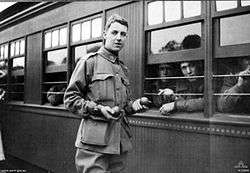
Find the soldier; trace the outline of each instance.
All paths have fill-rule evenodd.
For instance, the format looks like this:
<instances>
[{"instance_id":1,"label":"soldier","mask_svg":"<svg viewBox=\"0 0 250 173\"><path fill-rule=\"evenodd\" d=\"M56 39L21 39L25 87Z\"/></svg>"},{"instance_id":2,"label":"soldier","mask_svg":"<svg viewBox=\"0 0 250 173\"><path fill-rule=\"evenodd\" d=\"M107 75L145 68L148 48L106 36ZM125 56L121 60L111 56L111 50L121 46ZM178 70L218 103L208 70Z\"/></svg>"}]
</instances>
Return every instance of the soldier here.
<instances>
[{"instance_id":1,"label":"soldier","mask_svg":"<svg viewBox=\"0 0 250 173\"><path fill-rule=\"evenodd\" d=\"M79 115L82 119L78 132L76 142L77 151L76 152L75 162L78 173L120 172L125 168L127 153L132 147L130 139L131 135L126 115L132 114L146 108L140 103L140 99L132 100L130 93L130 84L127 75L127 68L119 58L118 53L123 48L128 32L128 22L123 18L116 14L110 17L107 21L103 35L104 43L97 53L88 54L87 59L83 58L79 60L72 75L64 96L64 101L65 107L75 114Z\"/></svg>"}]
</instances>

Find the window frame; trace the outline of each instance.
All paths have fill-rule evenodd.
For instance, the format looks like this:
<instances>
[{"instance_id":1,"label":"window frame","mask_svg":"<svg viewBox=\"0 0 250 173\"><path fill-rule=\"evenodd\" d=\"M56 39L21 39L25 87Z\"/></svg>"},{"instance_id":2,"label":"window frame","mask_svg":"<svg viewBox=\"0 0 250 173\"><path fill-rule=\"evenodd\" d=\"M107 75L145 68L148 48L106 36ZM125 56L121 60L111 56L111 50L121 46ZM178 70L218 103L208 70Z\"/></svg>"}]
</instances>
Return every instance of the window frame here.
<instances>
[{"instance_id":1,"label":"window frame","mask_svg":"<svg viewBox=\"0 0 250 173\"><path fill-rule=\"evenodd\" d=\"M22 37L12 40L8 42L8 88L7 86L8 94L8 100L12 102L17 100L10 99L10 94L19 94L23 93L23 97L21 101L21 102L25 102L25 92L26 70L27 46L27 36L23 36L25 37ZM11 67L13 64L13 59L19 58L23 57L24 57L24 69L18 70L13 73L14 75L19 76L23 76L23 78L24 78L22 83L18 82L11 82L11 78L13 70ZM24 42L24 52L23 54L15 55L15 51L14 53L14 56L11 56L11 44L17 42L17 41L21 41L23 40ZM11 86L19 86L22 85L23 87L23 92L18 92L12 91ZM18 45L21 46L21 44ZM19 50L20 52L20 47Z\"/></svg>"},{"instance_id":2,"label":"window frame","mask_svg":"<svg viewBox=\"0 0 250 173\"><path fill-rule=\"evenodd\" d=\"M71 22L70 27L70 31L72 31L68 34L70 34L70 44L71 48L73 46L79 46L77 45L92 43L97 42L101 40L102 40L102 35L104 28L104 14L102 13L94 15L91 16L88 16L84 18ZM102 26L101 31L101 35L98 37L94 37L93 39L92 34L92 21L97 18L101 18L102 21L101 28ZM82 26L81 24L85 22L88 22L86 21L91 21L90 24L90 38L85 40L82 40L81 38ZM73 42L72 37L73 39L73 33L72 26L79 24L80 24L80 40L78 41Z\"/></svg>"},{"instance_id":3,"label":"window frame","mask_svg":"<svg viewBox=\"0 0 250 173\"><path fill-rule=\"evenodd\" d=\"M72 30L73 25L80 24L80 27L82 22L91 21L97 18L101 18L102 22L101 29L101 33L103 33L104 29L105 17L105 15L103 11L102 13L100 13L85 17L74 21L69 24L70 26L70 41L69 39L70 45L70 49L72 57L71 58L72 63L71 64L71 69L69 77L70 78L74 69L76 65L75 60L75 49L76 47L91 44L101 42L103 41L102 35L100 37L96 37L94 38L90 37L90 39L84 40L83 40L80 38L80 41L73 42L72 39L73 35ZM81 27L80 28L80 36L81 38ZM90 35L92 35L91 33Z\"/></svg>"},{"instance_id":4,"label":"window frame","mask_svg":"<svg viewBox=\"0 0 250 173\"><path fill-rule=\"evenodd\" d=\"M41 103L42 105L46 105L49 103L45 101L44 97L46 97L43 95L48 93L48 91L45 91L45 87L46 85L61 84L66 84L67 86L68 80L68 72L69 74L68 68L70 64L69 61L69 54L68 50L69 40L69 32L70 32L68 24L63 24L59 26L58 26L42 31L42 69L41 92ZM46 66L46 60L49 52L51 52L59 50L63 50L64 48L66 51L66 60L67 60L65 64L55 65L50 66ZM63 81L45 81L44 77L45 77L46 73L48 75L55 73L59 73L57 72L65 72L66 74L66 79ZM60 45L60 29L64 29L65 27L66 31L66 41L64 45ZM52 46L52 32L58 30L58 46ZM45 48L45 34L50 32L51 34L51 45L49 48ZM57 106L52 106L52 105L50 106L55 107Z\"/></svg>"},{"instance_id":5,"label":"window frame","mask_svg":"<svg viewBox=\"0 0 250 173\"><path fill-rule=\"evenodd\" d=\"M173 21L167 22L165 21L164 17L165 13L164 2L163 0L163 23L154 25L148 25L148 3L149 3L154 1L146 1L144 7L145 11L144 26L144 30L146 37L146 53L147 59L146 63L149 64L155 64L171 62L182 61L184 60L182 57L192 57L190 58L185 60L204 60L205 58L204 54L202 53L205 51L204 44L204 39L202 39L205 35L204 31L205 29L204 23L205 19L205 5L204 1L201 1L201 13L199 16L195 16L186 18L184 18L183 13L183 1L181 1L181 19ZM201 47L196 49L181 50L170 52L166 52L154 54L150 54L150 49L151 41L150 43L151 37L151 32L157 30L165 29L170 28L181 26L184 26L189 24L193 24L196 23L201 23ZM176 58L171 58L174 56Z\"/></svg>"}]
</instances>

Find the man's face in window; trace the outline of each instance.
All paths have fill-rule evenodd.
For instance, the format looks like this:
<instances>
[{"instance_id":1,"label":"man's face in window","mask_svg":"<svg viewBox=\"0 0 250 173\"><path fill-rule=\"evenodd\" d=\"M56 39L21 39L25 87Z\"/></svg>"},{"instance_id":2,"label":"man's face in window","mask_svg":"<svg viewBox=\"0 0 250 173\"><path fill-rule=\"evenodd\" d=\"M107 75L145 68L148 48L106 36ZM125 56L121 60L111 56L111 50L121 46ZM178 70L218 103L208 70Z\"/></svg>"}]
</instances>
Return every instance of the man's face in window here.
<instances>
[{"instance_id":1,"label":"man's face in window","mask_svg":"<svg viewBox=\"0 0 250 173\"><path fill-rule=\"evenodd\" d=\"M243 71L244 70L245 70L250 68L250 57L246 57L242 59L240 63Z\"/></svg>"},{"instance_id":2,"label":"man's face in window","mask_svg":"<svg viewBox=\"0 0 250 173\"><path fill-rule=\"evenodd\" d=\"M189 77L196 76L197 74L197 69L195 65L195 64L188 62L182 62L180 65L181 70L183 74L185 77ZM188 80L191 82L195 81L197 79L195 78L189 78Z\"/></svg>"},{"instance_id":3,"label":"man's face in window","mask_svg":"<svg viewBox=\"0 0 250 173\"><path fill-rule=\"evenodd\" d=\"M113 22L108 29L104 32L103 36L105 40L105 48L109 49L110 50L116 52L120 51L123 47L126 39L127 37L127 27L117 22Z\"/></svg>"}]
</instances>

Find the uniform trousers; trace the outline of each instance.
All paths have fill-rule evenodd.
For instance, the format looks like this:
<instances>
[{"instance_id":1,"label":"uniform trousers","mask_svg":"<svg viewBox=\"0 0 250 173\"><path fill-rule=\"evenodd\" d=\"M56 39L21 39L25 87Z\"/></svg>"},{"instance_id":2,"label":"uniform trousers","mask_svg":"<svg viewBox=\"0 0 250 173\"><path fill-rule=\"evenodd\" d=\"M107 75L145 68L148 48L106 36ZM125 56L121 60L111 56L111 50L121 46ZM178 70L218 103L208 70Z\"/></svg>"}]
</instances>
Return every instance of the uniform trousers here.
<instances>
[{"instance_id":1,"label":"uniform trousers","mask_svg":"<svg viewBox=\"0 0 250 173\"><path fill-rule=\"evenodd\" d=\"M80 148L77 148L75 159L75 166L76 164L77 173L122 173L126 167L127 161L127 156L128 152L127 151L120 154L106 154L88 150Z\"/></svg>"}]
</instances>

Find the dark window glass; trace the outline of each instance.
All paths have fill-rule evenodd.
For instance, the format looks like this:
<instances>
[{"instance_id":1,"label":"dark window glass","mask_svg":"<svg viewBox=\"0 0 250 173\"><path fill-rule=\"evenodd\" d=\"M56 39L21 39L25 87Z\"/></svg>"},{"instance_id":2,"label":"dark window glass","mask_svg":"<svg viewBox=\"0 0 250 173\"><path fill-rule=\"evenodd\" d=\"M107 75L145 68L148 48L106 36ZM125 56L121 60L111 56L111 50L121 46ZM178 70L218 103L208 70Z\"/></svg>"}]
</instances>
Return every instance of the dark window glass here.
<instances>
[{"instance_id":1,"label":"dark window glass","mask_svg":"<svg viewBox=\"0 0 250 173\"><path fill-rule=\"evenodd\" d=\"M7 80L8 68L8 61L6 60L0 60L0 84L7 84Z\"/></svg>"},{"instance_id":2,"label":"dark window glass","mask_svg":"<svg viewBox=\"0 0 250 173\"><path fill-rule=\"evenodd\" d=\"M188 100L196 98L202 98L203 96L204 83L203 78L204 78L203 74L204 72L203 61L187 61L185 62L175 63L171 63L148 65L146 67L146 73L144 93L146 95L152 100L155 107L161 107L163 104L173 102L178 99L184 99ZM168 92L172 91L172 94L168 96L162 93L162 91L168 89Z\"/></svg>"},{"instance_id":3,"label":"dark window glass","mask_svg":"<svg viewBox=\"0 0 250 173\"><path fill-rule=\"evenodd\" d=\"M199 36L201 36L201 23L194 23L196 24L192 24L176 27L170 28L154 31L151 32L151 38L150 53L156 54L159 53L170 51L174 51L181 50L182 46L182 42L186 36L195 34ZM192 47L191 42L189 44L191 48ZM193 46L196 47L198 46Z\"/></svg>"},{"instance_id":4,"label":"dark window glass","mask_svg":"<svg viewBox=\"0 0 250 173\"><path fill-rule=\"evenodd\" d=\"M250 43L250 14L245 14L247 15L243 15L237 16L224 18L220 19L220 44L221 46L232 45L242 44L246 43Z\"/></svg>"},{"instance_id":5,"label":"dark window glass","mask_svg":"<svg viewBox=\"0 0 250 173\"><path fill-rule=\"evenodd\" d=\"M214 78L213 82L215 87L216 86L214 94L217 101L217 111L225 113L229 113L250 114L250 106L249 108L250 102L250 57L242 57L238 58L232 58L216 59L214 62Z\"/></svg>"}]
</instances>

